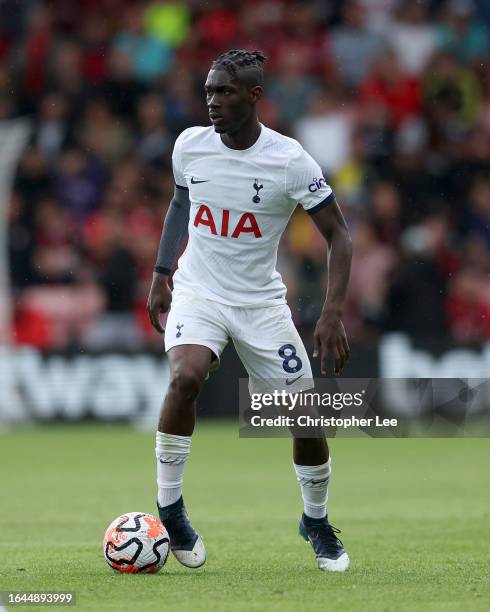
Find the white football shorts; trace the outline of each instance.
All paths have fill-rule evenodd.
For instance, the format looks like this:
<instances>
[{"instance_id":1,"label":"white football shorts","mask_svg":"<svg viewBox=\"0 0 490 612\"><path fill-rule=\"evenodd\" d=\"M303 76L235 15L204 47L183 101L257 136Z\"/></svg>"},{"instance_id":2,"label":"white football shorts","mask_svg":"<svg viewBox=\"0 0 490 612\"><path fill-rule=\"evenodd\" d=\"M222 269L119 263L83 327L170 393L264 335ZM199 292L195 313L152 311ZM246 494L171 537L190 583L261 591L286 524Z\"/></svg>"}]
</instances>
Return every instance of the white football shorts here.
<instances>
[{"instance_id":1,"label":"white football shorts","mask_svg":"<svg viewBox=\"0 0 490 612\"><path fill-rule=\"evenodd\" d=\"M171 306L165 326L165 348L167 352L174 346L195 344L208 347L216 356L218 360L229 339L232 340L238 355L249 375L249 393L263 393L275 390L287 390L294 392L313 388L312 373L309 358L301 338L293 323L290 310L287 304L267 307L235 307L212 301L187 290L178 290L173 293Z\"/></svg>"}]
</instances>

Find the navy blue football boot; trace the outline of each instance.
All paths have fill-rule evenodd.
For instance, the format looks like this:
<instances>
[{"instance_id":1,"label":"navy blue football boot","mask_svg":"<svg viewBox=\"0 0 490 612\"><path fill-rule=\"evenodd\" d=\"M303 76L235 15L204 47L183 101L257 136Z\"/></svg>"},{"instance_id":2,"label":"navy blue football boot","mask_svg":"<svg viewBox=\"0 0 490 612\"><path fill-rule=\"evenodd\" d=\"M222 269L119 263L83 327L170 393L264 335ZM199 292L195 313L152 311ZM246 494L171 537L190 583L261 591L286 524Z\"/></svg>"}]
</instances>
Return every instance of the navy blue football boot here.
<instances>
[{"instance_id":1,"label":"navy blue football boot","mask_svg":"<svg viewBox=\"0 0 490 612\"><path fill-rule=\"evenodd\" d=\"M341 531L328 523L328 516L321 519L316 519L306 516L303 512L299 527L299 534L303 539L311 544L316 555L319 570L328 571L341 572L346 571L349 567L350 561L348 555L343 546L342 542L335 535Z\"/></svg>"},{"instance_id":2,"label":"navy blue football boot","mask_svg":"<svg viewBox=\"0 0 490 612\"><path fill-rule=\"evenodd\" d=\"M169 506L162 508L157 504L160 519L169 534L170 544L170 549L178 561L183 565L190 568L197 568L203 565L206 560L206 554L204 545L202 539L193 528L190 522L181 496L177 501Z\"/></svg>"}]
</instances>

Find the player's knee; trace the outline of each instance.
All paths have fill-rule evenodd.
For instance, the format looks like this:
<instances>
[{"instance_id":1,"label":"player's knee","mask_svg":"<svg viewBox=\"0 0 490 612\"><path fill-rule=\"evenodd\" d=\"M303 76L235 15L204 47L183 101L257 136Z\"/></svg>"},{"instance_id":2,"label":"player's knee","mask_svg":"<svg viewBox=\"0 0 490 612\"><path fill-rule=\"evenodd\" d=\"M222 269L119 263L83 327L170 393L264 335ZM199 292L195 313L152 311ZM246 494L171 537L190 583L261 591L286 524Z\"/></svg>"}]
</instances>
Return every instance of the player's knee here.
<instances>
[{"instance_id":1,"label":"player's knee","mask_svg":"<svg viewBox=\"0 0 490 612\"><path fill-rule=\"evenodd\" d=\"M203 375L196 370L186 367L185 369L177 368L172 374L170 382L170 392L176 394L184 399L189 400L195 399L198 395L204 381Z\"/></svg>"}]
</instances>

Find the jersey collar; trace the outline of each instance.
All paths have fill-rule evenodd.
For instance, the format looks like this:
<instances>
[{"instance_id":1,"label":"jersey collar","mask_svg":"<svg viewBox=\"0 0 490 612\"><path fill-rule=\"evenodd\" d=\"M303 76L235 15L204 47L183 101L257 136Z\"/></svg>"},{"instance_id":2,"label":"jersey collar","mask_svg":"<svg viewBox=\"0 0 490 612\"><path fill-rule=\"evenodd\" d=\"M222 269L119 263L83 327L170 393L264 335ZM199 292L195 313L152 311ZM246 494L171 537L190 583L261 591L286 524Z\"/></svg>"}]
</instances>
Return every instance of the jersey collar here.
<instances>
[{"instance_id":1,"label":"jersey collar","mask_svg":"<svg viewBox=\"0 0 490 612\"><path fill-rule=\"evenodd\" d=\"M220 149L225 152L229 155L231 154L239 156L245 156L250 154L254 152L262 146L265 136L266 129L264 125L260 123L261 129L260 133L257 139L254 144L250 147L246 149L233 149L226 146L223 142L219 134L214 133L218 140L218 144Z\"/></svg>"}]
</instances>

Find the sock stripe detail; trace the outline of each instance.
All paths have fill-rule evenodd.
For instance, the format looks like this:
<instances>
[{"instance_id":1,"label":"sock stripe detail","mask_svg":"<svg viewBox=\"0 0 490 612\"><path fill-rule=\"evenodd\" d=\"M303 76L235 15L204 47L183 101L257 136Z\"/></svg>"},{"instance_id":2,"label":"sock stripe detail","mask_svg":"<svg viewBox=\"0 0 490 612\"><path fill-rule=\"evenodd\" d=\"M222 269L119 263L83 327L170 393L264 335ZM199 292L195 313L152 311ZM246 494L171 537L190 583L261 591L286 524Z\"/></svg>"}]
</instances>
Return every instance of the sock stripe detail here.
<instances>
[{"instance_id":1,"label":"sock stripe detail","mask_svg":"<svg viewBox=\"0 0 490 612\"><path fill-rule=\"evenodd\" d=\"M190 452L191 440L191 436L178 436L161 432L157 432L156 437L156 447L155 449L156 455L160 463L167 464L177 464L185 462Z\"/></svg>"}]
</instances>

